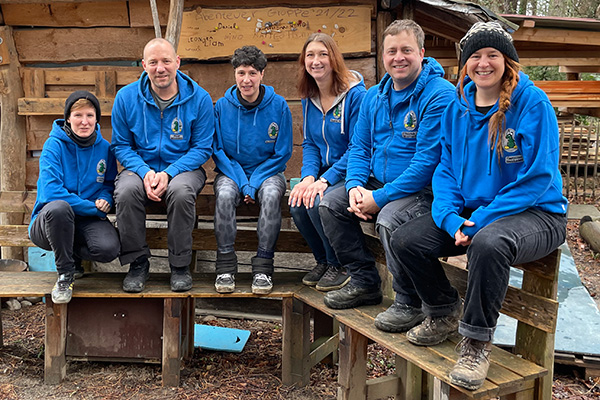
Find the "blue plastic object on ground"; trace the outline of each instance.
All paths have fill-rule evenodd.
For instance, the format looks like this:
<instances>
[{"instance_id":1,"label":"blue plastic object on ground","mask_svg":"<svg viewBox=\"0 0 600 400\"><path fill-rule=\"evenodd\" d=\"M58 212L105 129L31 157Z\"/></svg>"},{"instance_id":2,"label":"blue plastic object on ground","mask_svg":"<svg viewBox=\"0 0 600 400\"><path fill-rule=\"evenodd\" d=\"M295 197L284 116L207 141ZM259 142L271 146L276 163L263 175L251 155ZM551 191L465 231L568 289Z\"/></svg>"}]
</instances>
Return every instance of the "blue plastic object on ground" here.
<instances>
[{"instance_id":1,"label":"blue plastic object on ground","mask_svg":"<svg viewBox=\"0 0 600 400\"><path fill-rule=\"evenodd\" d=\"M56 271L54 252L45 250L38 247L28 247L28 263L30 271Z\"/></svg>"},{"instance_id":2,"label":"blue plastic object on ground","mask_svg":"<svg viewBox=\"0 0 600 400\"><path fill-rule=\"evenodd\" d=\"M209 350L233 352L237 352L238 353L242 351L250 335L250 331L237 329L195 324L194 346Z\"/></svg>"}]
</instances>

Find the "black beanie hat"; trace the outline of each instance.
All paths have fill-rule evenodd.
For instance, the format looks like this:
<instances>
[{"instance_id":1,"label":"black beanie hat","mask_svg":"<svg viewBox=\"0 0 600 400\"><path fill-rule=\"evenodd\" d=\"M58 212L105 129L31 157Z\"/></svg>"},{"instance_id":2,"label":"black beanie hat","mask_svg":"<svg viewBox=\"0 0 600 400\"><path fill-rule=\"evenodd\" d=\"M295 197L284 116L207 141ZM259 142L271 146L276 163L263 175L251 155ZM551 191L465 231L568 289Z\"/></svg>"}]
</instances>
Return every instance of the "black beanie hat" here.
<instances>
[{"instance_id":1,"label":"black beanie hat","mask_svg":"<svg viewBox=\"0 0 600 400\"><path fill-rule=\"evenodd\" d=\"M98 100L95 95L87 91L79 90L72 93L67 99L65 103L64 116L65 121L69 118L70 114L71 108L76 101L80 99L86 99L90 101L95 109L96 113L96 120L99 124L101 115L100 105Z\"/></svg>"},{"instance_id":2,"label":"black beanie hat","mask_svg":"<svg viewBox=\"0 0 600 400\"><path fill-rule=\"evenodd\" d=\"M494 20L489 22L478 22L473 25L461 40L459 44L461 52L460 65L462 67L473 53L483 48L490 47L497 49L507 57L517 62L519 61L518 55L513 43L513 39L509 33L505 31L499 23Z\"/></svg>"}]
</instances>

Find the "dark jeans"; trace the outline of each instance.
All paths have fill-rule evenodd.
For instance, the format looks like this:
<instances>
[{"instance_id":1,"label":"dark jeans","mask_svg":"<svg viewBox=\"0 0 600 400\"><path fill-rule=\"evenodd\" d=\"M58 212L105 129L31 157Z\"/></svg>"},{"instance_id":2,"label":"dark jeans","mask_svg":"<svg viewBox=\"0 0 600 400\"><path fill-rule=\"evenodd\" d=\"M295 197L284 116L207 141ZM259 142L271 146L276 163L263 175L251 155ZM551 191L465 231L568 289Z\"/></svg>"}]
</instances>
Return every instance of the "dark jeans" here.
<instances>
[{"instance_id":1,"label":"dark jeans","mask_svg":"<svg viewBox=\"0 0 600 400\"><path fill-rule=\"evenodd\" d=\"M348 268L353 284L359 287L375 290L379 288L381 283L380 277L375 265L375 259L366 246L364 235L360 226L360 219L348 211L349 201L347 191L343 187L327 194L321 201L319 212L322 220L324 231L336 253L337 258L342 265ZM392 232L399 226L411 219L430 211L432 198L430 188L416 194L390 202L381 209L376 218L376 228L379 233L386 255L386 261L394 276L393 286L396 293L396 300L416 307L420 306L420 299L403 269L398 267L393 255L390 251L389 240ZM383 184L371 178L365 187L370 190L380 188Z\"/></svg>"},{"instance_id":2,"label":"dark jeans","mask_svg":"<svg viewBox=\"0 0 600 400\"><path fill-rule=\"evenodd\" d=\"M94 217L76 216L68 202L61 200L49 202L44 206L32 224L30 231L30 237L33 243L40 248L54 252L57 270L59 274L74 272L74 258L102 262L110 262L118 256L120 248L118 234L110 221Z\"/></svg>"},{"instance_id":3,"label":"dark jeans","mask_svg":"<svg viewBox=\"0 0 600 400\"><path fill-rule=\"evenodd\" d=\"M325 235L319 212L320 196L316 195L314 202L313 208L307 208L303 205L298 207L290 207L290 212L293 218L295 224L311 249L317 263L337 266L340 264L336 257L334 249L330 245L329 241ZM324 197L332 191L344 186L344 181L341 181L336 184L327 188L324 193Z\"/></svg>"},{"instance_id":4,"label":"dark jeans","mask_svg":"<svg viewBox=\"0 0 600 400\"><path fill-rule=\"evenodd\" d=\"M206 179L205 171L201 168L196 170L183 172L175 176L169 183L165 194L163 195L167 208L169 262L171 266L178 267L190 266L192 256L192 232L196 223L196 197L203 187ZM142 179L135 173L124 169L117 177L115 183L115 194L117 225L121 241L121 250L120 261L122 265L129 264L142 255L150 256L150 251L146 242L146 212L145 207L150 201L146 194Z\"/></svg>"},{"instance_id":5,"label":"dark jeans","mask_svg":"<svg viewBox=\"0 0 600 400\"><path fill-rule=\"evenodd\" d=\"M566 216L546 212L532 208L521 213L499 219L483 228L473 237L470 245L466 247L454 245L455 239L435 225L430 213L408 222L394 231L391 240L392 250L400 264L409 275L423 303L423 311L426 315L434 317L447 315L460 306L460 299L456 290L450 283L438 258L463 254L468 255L468 284L465 298L463 318L459 325L459 333L473 339L485 341L492 340L498 317L508 286L511 265L534 261L550 253L565 241L566 233ZM462 217L468 218L468 213Z\"/></svg>"}]
</instances>

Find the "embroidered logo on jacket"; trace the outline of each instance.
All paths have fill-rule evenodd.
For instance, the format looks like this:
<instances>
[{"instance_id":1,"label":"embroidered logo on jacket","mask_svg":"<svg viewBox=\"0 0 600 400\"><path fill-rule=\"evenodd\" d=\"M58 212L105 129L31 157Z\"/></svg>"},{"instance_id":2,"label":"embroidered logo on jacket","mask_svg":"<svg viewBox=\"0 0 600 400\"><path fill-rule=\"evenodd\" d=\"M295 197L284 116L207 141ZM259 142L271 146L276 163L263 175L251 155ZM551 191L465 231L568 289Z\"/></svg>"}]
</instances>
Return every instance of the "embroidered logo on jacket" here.
<instances>
[{"instance_id":1,"label":"embroidered logo on jacket","mask_svg":"<svg viewBox=\"0 0 600 400\"><path fill-rule=\"evenodd\" d=\"M268 130L268 136L272 139L273 139L277 138L279 131L279 127L277 123L275 122L273 122L269 125Z\"/></svg>"},{"instance_id":2,"label":"embroidered logo on jacket","mask_svg":"<svg viewBox=\"0 0 600 400\"><path fill-rule=\"evenodd\" d=\"M172 134L170 135L170 139L175 140L181 140L183 139L183 135L181 135L182 127L182 122L179 118L175 117L172 121L171 124L171 128Z\"/></svg>"},{"instance_id":3,"label":"embroidered logo on jacket","mask_svg":"<svg viewBox=\"0 0 600 400\"><path fill-rule=\"evenodd\" d=\"M102 158L97 164L96 169L97 175L98 173L97 179L96 177L97 182L101 183L104 182L104 177L106 170L106 161Z\"/></svg>"},{"instance_id":4,"label":"embroidered logo on jacket","mask_svg":"<svg viewBox=\"0 0 600 400\"><path fill-rule=\"evenodd\" d=\"M410 131L412 131L416 129L417 121L417 117L415 112L411 110L405 115L404 120L404 128Z\"/></svg>"},{"instance_id":5,"label":"embroidered logo on jacket","mask_svg":"<svg viewBox=\"0 0 600 400\"><path fill-rule=\"evenodd\" d=\"M339 104L334 108L333 113L333 117L337 119L341 118L341 104Z\"/></svg>"},{"instance_id":6,"label":"embroidered logo on jacket","mask_svg":"<svg viewBox=\"0 0 600 400\"><path fill-rule=\"evenodd\" d=\"M502 145L505 151L506 151L510 153L516 152L518 148L515 141L515 133L514 129L508 128L504 133L503 137L502 138Z\"/></svg>"}]
</instances>

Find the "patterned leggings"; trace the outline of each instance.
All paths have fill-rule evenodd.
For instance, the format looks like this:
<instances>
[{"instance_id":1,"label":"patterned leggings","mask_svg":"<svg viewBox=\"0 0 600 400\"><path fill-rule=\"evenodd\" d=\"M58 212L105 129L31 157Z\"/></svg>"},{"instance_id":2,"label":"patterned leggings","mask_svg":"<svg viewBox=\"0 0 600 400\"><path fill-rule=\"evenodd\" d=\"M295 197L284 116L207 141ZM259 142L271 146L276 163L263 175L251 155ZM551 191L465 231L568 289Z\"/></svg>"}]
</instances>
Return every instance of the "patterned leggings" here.
<instances>
[{"instance_id":1,"label":"patterned leggings","mask_svg":"<svg viewBox=\"0 0 600 400\"><path fill-rule=\"evenodd\" d=\"M268 178L262 183L257 192L258 202L260 206L259 220L257 225L258 243L259 252L273 253L281 226L281 201L286 189L284 174L278 174ZM234 181L225 175L218 173L214 183L214 190L216 198L214 228L219 253L229 253L234 251L234 244L237 231L236 220L236 209L242 200L242 194Z\"/></svg>"}]
</instances>

